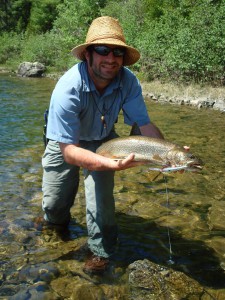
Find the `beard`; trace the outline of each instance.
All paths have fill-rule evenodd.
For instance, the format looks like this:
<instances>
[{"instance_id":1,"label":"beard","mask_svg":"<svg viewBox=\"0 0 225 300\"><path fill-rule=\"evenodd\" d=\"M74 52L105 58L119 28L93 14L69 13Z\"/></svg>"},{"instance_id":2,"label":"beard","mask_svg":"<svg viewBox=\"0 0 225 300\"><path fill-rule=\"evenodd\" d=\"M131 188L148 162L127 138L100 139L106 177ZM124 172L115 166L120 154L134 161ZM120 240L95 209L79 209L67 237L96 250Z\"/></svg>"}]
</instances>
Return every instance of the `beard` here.
<instances>
[{"instance_id":1,"label":"beard","mask_svg":"<svg viewBox=\"0 0 225 300\"><path fill-rule=\"evenodd\" d=\"M93 75L97 80L105 81L107 82L111 81L116 77L120 70L122 66L115 61L116 62L108 62L106 59L105 61L103 60L99 63L98 64L94 61L93 57L93 53L91 53L90 56L89 64L89 68Z\"/></svg>"}]
</instances>

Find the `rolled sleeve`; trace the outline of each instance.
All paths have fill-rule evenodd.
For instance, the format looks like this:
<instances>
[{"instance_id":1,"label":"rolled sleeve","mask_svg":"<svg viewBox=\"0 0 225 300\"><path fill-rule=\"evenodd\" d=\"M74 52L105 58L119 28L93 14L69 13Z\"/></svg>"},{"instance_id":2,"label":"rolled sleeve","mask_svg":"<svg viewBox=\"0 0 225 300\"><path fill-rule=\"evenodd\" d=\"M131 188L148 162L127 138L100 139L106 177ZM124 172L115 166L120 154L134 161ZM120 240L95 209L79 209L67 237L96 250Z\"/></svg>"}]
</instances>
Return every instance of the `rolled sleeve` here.
<instances>
[{"instance_id":1,"label":"rolled sleeve","mask_svg":"<svg viewBox=\"0 0 225 300\"><path fill-rule=\"evenodd\" d=\"M150 119L147 110L142 93L142 89L139 82L136 77L133 76L131 83L128 89L128 93L125 100L122 108L124 117L124 123L125 123L132 126L135 122L140 126L146 125L146 124L150 123Z\"/></svg>"},{"instance_id":2,"label":"rolled sleeve","mask_svg":"<svg viewBox=\"0 0 225 300\"><path fill-rule=\"evenodd\" d=\"M73 144L79 144L80 126L80 121L79 117L80 109L80 101L77 93L75 89L68 88L65 83L62 82L56 86L53 92L50 104L50 108L49 113L47 131L47 138L60 142L64 143Z\"/></svg>"}]
</instances>

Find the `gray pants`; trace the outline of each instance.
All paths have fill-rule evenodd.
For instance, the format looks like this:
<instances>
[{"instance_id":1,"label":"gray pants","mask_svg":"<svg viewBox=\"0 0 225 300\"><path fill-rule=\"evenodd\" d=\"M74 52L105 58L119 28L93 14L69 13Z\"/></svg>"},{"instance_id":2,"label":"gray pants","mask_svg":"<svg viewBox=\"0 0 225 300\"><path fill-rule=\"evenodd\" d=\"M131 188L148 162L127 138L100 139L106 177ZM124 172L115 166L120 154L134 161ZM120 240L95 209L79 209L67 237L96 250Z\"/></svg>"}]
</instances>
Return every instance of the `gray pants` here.
<instances>
[{"instance_id":1,"label":"gray pants","mask_svg":"<svg viewBox=\"0 0 225 300\"><path fill-rule=\"evenodd\" d=\"M88 233L89 238L88 243L90 250L96 255L104 257L109 257L114 251L117 239L117 228L115 218L115 204L113 195L114 181L114 172L108 171L92 171L84 180L86 203L86 217ZM66 163L60 150L58 142L50 140L47 146L42 160L43 170L43 181L42 185L43 195L43 201L42 206L45 213L45 219L50 222L56 224L65 224L69 222L70 218L70 210L74 202L79 183L79 167ZM95 152L97 148L103 142L99 141L87 142L81 141L81 147ZM114 137L116 137L114 132Z\"/></svg>"}]
</instances>

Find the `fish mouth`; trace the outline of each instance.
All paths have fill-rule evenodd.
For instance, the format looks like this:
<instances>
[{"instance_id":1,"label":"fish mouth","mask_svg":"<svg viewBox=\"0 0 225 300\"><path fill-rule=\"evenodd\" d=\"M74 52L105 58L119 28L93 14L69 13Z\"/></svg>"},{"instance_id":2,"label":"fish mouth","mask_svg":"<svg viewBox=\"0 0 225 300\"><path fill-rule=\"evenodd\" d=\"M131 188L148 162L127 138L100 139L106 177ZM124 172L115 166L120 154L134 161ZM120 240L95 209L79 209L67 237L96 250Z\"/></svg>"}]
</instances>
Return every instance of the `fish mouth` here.
<instances>
[{"instance_id":1,"label":"fish mouth","mask_svg":"<svg viewBox=\"0 0 225 300\"><path fill-rule=\"evenodd\" d=\"M201 172L203 168L202 166L198 165L191 165L193 166L189 167L190 171L195 172Z\"/></svg>"},{"instance_id":2,"label":"fish mouth","mask_svg":"<svg viewBox=\"0 0 225 300\"><path fill-rule=\"evenodd\" d=\"M199 165L192 165L192 167L202 170L203 168L203 166Z\"/></svg>"},{"instance_id":3,"label":"fish mouth","mask_svg":"<svg viewBox=\"0 0 225 300\"><path fill-rule=\"evenodd\" d=\"M196 163L195 163L191 162L193 163L188 163L187 166L187 168L198 171L202 170L203 168L202 164Z\"/></svg>"}]
</instances>

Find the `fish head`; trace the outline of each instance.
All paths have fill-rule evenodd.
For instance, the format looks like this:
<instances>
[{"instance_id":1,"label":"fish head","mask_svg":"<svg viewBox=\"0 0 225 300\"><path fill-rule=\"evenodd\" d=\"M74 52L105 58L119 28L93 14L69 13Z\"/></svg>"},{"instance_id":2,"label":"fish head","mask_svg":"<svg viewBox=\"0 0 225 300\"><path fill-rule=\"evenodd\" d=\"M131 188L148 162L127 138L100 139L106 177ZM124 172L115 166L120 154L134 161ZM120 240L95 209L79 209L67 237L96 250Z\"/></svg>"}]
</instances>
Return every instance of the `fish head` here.
<instances>
[{"instance_id":1,"label":"fish head","mask_svg":"<svg viewBox=\"0 0 225 300\"><path fill-rule=\"evenodd\" d=\"M190 152L183 149L174 149L170 151L168 159L169 159L170 165L177 166L183 166L189 169L194 171L201 170L203 167L203 162L201 159L194 155Z\"/></svg>"},{"instance_id":2,"label":"fish head","mask_svg":"<svg viewBox=\"0 0 225 300\"><path fill-rule=\"evenodd\" d=\"M184 153L186 157L186 163L187 167L192 169L195 170L202 170L203 166L204 165L202 160L198 157L192 154L193 153L186 152Z\"/></svg>"}]
</instances>

